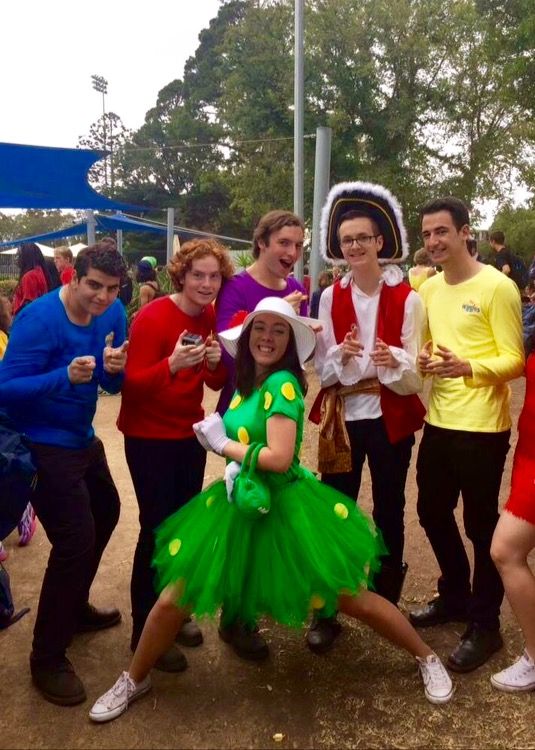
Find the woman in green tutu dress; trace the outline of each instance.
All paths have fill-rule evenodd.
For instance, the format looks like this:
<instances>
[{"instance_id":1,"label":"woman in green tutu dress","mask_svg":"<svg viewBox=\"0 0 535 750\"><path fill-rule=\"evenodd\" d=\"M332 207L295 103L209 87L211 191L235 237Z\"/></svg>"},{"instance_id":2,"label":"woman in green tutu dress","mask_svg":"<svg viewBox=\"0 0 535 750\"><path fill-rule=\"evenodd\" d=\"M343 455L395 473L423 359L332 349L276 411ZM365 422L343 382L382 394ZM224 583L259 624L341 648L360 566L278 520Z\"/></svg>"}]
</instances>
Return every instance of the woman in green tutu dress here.
<instances>
[{"instance_id":1,"label":"woman in green tutu dress","mask_svg":"<svg viewBox=\"0 0 535 750\"><path fill-rule=\"evenodd\" d=\"M446 703L454 693L449 675L438 658L394 605L367 589L385 549L372 521L346 496L320 482L298 462L302 438L306 381L302 366L315 349L315 335L307 320L297 316L291 305L279 298L264 298L241 325L220 334L221 343L236 360L237 390L223 421L216 412L193 427L204 447L228 458L224 480L217 481L166 520L157 531L154 564L161 594L148 619L128 671L123 672L113 687L95 703L89 717L96 722L110 721L124 712L130 703L151 689L149 672L160 655L170 646L185 617L213 615L222 607L227 620L253 623L264 614L287 626L304 625L312 608L323 608L328 615L338 610L365 623L416 658L429 702ZM258 454L257 480L264 492L244 491L246 472L240 465L247 464L253 452Z\"/></svg>"}]
</instances>

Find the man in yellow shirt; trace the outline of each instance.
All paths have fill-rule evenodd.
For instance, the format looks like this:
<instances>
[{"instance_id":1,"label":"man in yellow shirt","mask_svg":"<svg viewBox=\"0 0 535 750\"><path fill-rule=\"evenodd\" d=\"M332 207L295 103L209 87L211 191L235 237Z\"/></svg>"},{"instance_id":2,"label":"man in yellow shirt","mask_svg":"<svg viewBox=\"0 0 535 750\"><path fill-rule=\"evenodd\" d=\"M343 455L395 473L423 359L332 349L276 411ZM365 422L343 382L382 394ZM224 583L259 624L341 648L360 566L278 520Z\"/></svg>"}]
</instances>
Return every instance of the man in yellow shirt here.
<instances>
[{"instance_id":1,"label":"man in yellow shirt","mask_svg":"<svg viewBox=\"0 0 535 750\"><path fill-rule=\"evenodd\" d=\"M498 501L501 479L509 444L511 422L509 412L510 390L507 383L521 374L524 366L520 298L515 284L493 267L484 265L469 253L467 242L470 237L468 208L455 197L431 201L421 209L422 233L425 247L434 265L442 266L443 272L425 281L420 290L428 316L429 338L419 357L420 370L432 379L428 411L417 462L418 502L419 520L427 535L439 564L438 597L409 615L413 625L423 627L451 621L468 621L468 627L447 661L453 671L468 672L481 665L502 646L499 617L504 588L490 556L491 539L498 519ZM474 548L474 574L471 588L469 563L454 515L460 493L463 499L464 529Z\"/></svg>"}]
</instances>

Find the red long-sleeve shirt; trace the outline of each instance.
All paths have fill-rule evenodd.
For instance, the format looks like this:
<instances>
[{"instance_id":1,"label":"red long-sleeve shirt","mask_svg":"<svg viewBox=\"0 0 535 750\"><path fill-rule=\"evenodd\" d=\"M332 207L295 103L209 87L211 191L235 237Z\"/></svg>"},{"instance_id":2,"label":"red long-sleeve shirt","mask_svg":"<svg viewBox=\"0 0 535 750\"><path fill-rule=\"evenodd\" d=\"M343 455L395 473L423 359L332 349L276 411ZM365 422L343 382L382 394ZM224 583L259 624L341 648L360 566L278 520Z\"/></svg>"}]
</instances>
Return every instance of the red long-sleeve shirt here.
<instances>
[{"instance_id":1,"label":"red long-sleeve shirt","mask_svg":"<svg viewBox=\"0 0 535 750\"><path fill-rule=\"evenodd\" d=\"M155 300L142 308L136 316L131 327L129 349L122 394L122 402L117 424L119 429L127 436L160 439L181 439L193 436L192 424L205 416L202 406L204 383L214 390L222 389L227 376L226 369L221 362L213 373L205 366L183 369L172 375L169 369L168 358L172 353L179 335L185 330L202 335L204 340L210 333L215 333L215 314L211 304L197 317L188 316L179 309L169 296Z\"/></svg>"}]
</instances>

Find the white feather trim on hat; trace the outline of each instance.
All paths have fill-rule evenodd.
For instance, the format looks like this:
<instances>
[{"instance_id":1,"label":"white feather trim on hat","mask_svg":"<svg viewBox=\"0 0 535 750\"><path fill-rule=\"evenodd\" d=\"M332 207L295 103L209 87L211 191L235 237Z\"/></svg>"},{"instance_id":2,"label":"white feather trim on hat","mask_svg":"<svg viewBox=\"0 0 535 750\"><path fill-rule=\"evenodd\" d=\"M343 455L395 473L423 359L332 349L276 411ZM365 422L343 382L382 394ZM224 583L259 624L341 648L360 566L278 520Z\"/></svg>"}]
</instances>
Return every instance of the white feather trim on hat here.
<instances>
[{"instance_id":1,"label":"white feather trim on hat","mask_svg":"<svg viewBox=\"0 0 535 750\"><path fill-rule=\"evenodd\" d=\"M322 257L326 262L334 266L346 264L344 259L336 259L327 255L327 246L330 216L333 206L338 198L345 193L353 191L371 194L383 199L390 205L400 234L402 255L395 259L379 259L379 263L386 264L403 262L408 256L409 250L407 233L404 223L402 209L396 197L387 189L381 185L368 182L356 181L354 182L344 182L334 185L329 192L321 213L320 234L320 249Z\"/></svg>"}]
</instances>

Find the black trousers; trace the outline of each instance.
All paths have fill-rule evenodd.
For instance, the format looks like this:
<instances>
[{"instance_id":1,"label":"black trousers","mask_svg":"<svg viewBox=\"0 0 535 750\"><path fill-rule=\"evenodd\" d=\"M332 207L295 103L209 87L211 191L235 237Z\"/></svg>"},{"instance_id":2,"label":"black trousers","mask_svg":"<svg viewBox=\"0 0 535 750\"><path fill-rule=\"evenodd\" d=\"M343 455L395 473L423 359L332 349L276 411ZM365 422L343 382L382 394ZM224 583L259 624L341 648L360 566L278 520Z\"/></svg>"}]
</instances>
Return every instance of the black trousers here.
<instances>
[{"instance_id":1,"label":"black trousers","mask_svg":"<svg viewBox=\"0 0 535 750\"><path fill-rule=\"evenodd\" d=\"M134 557L131 584L131 597L133 626L131 646L136 647L148 615L157 600L154 584L154 574L151 564L154 552L154 531L164 520L202 490L206 459L206 452L194 437L181 440L169 440L149 439L125 436L125 452L138 503L140 530Z\"/></svg>"},{"instance_id":2,"label":"black trousers","mask_svg":"<svg viewBox=\"0 0 535 750\"><path fill-rule=\"evenodd\" d=\"M501 480L509 445L510 431L495 433L481 433L444 429L426 424L417 459L417 480L419 493L417 507L420 523L428 537L440 567L441 575L438 582L438 590L447 607L454 610L468 607L470 621L488 629L499 629L499 614L504 592L501 579L490 557L491 541L498 518L498 503ZM474 570L472 587L470 583L470 566L454 514L461 493L463 500L463 518L466 535L472 543L474 552Z\"/></svg>"},{"instance_id":3,"label":"black trousers","mask_svg":"<svg viewBox=\"0 0 535 750\"><path fill-rule=\"evenodd\" d=\"M360 488L363 463L367 456L372 482L373 517L376 524L381 531L389 553L383 560L383 564L399 569L403 561L404 533L405 486L414 440L413 435L394 444L389 442L382 417L375 419L368 419L345 422L351 444L352 464L351 472L336 474L322 474L322 481L349 496L357 500Z\"/></svg>"},{"instance_id":4,"label":"black trousers","mask_svg":"<svg viewBox=\"0 0 535 750\"><path fill-rule=\"evenodd\" d=\"M32 503L52 546L42 586L34 632L32 660L52 663L63 657L75 631L81 608L88 600L90 588L98 568L102 554L119 519L120 509L119 497L108 466L102 442L96 437L88 448L75 450L34 443L31 447L38 471L38 482Z\"/></svg>"}]
</instances>

